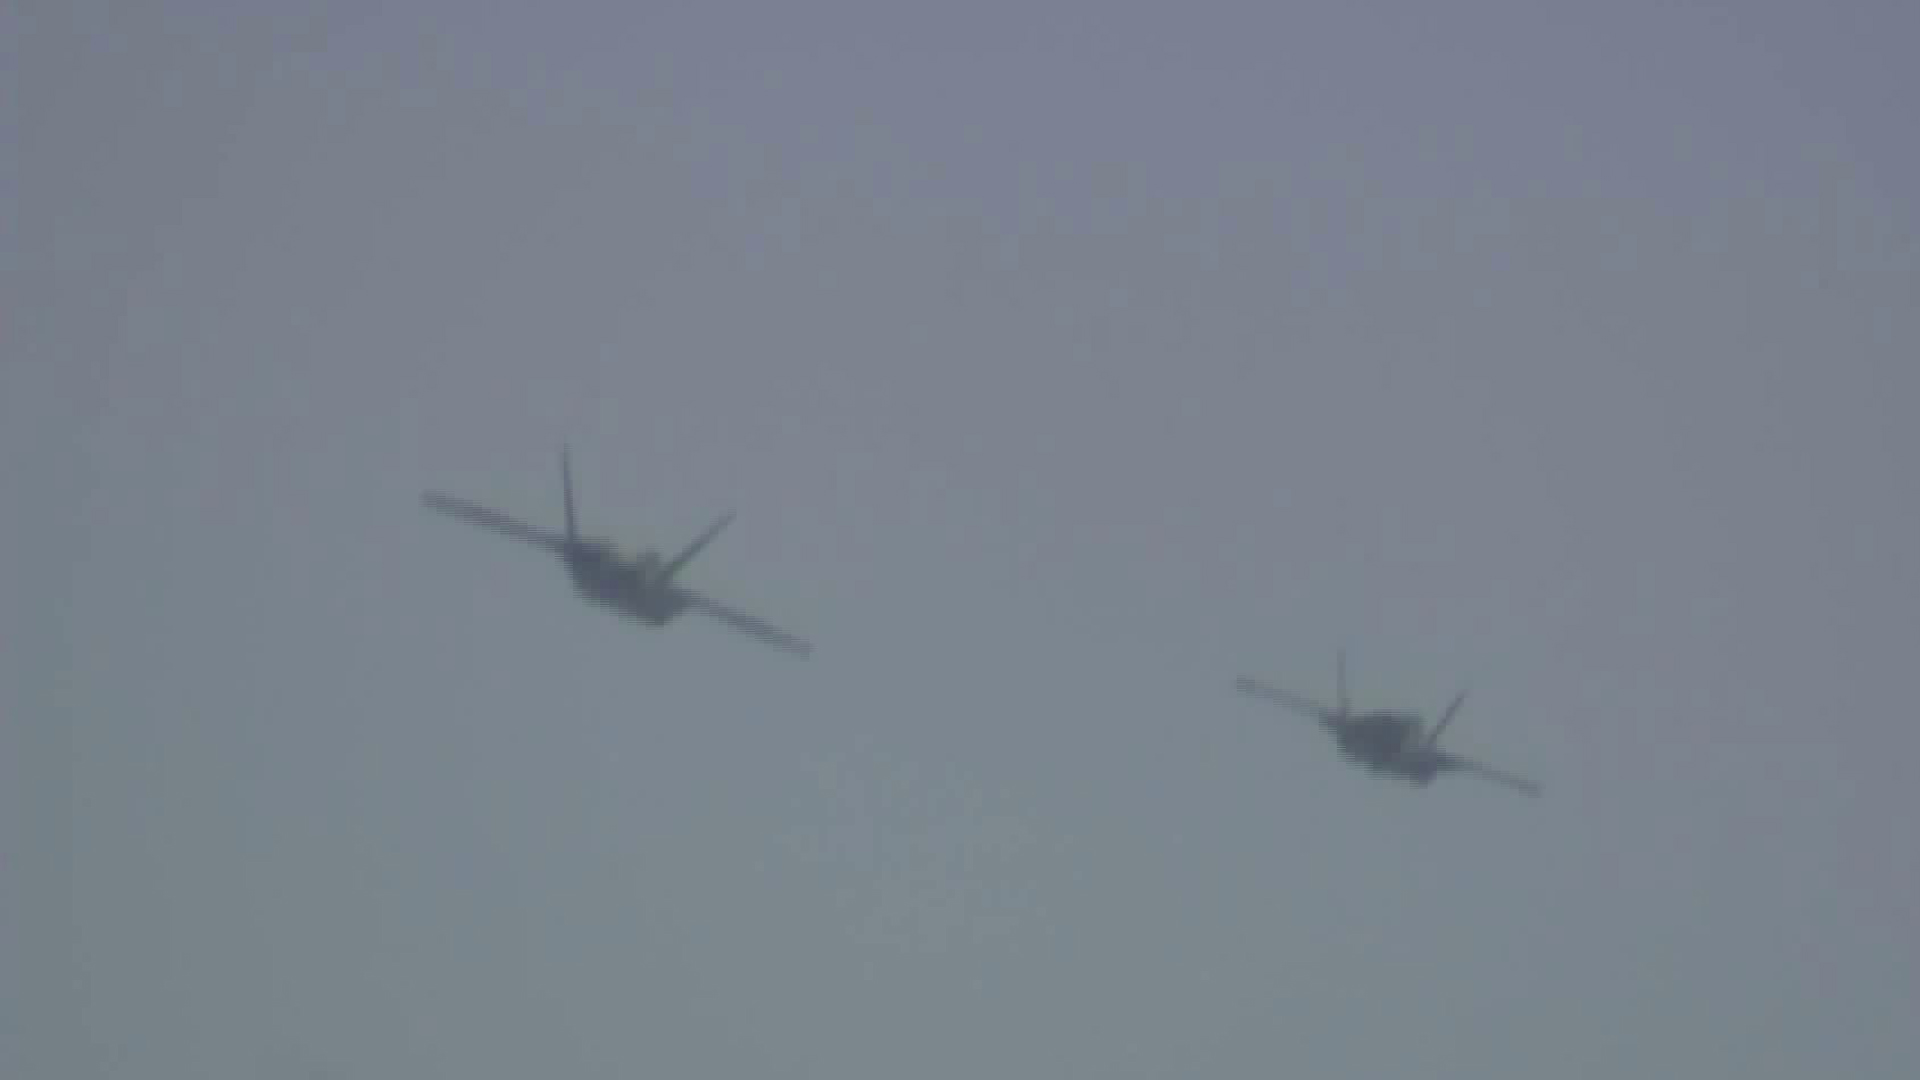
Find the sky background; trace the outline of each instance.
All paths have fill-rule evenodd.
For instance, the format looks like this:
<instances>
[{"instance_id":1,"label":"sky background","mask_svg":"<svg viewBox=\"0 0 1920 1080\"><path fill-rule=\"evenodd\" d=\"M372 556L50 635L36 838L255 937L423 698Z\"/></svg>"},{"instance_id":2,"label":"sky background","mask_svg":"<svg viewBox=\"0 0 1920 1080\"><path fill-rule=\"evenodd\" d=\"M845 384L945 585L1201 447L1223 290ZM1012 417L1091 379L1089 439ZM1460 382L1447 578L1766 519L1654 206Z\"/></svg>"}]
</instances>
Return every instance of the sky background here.
<instances>
[{"instance_id":1,"label":"sky background","mask_svg":"<svg viewBox=\"0 0 1920 1080\"><path fill-rule=\"evenodd\" d=\"M1127 1077L1902 1078L1920 1075L1920 845L1914 841L1920 522L1920 169L1912 3L966 3L412 5L24 0L0 8L0 695L0 1075L98 1080ZM740 515L687 579L815 641L800 661L694 618L654 631L584 606L551 559L420 508L429 487L554 525L565 440L589 531L672 548L728 508ZM1543 781L1538 801L1462 776L1416 791L1342 765L1320 731L1232 692L1238 674L1325 694L1345 645L1358 702L1433 710L1471 686L1452 747Z\"/></svg>"}]
</instances>

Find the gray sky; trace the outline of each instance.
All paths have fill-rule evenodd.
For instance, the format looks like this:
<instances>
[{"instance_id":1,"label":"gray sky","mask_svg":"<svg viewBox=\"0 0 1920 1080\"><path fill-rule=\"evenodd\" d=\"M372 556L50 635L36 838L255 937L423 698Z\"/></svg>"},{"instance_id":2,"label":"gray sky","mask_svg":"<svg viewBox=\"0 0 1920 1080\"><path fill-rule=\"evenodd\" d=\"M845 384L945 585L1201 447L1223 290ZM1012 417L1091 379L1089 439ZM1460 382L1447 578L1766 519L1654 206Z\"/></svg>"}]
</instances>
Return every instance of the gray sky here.
<instances>
[{"instance_id":1,"label":"gray sky","mask_svg":"<svg viewBox=\"0 0 1920 1080\"><path fill-rule=\"evenodd\" d=\"M1903 1078L1920 1073L1915 663L1920 262L1912 4L982 4L330 5L59 2L10 4L0 22L0 242L0 499L10 515L0 579L0 1073L25 1078L913 1078L1252 1076ZM740 517L689 578L816 641L803 663L694 620L653 632L585 608L542 556L420 510L429 486L556 523L560 440L570 440L589 529L674 546L729 507ZM1361 701L1433 709L1470 684L1454 747L1542 779L1537 802L1462 778L1413 791L1342 766L1320 733L1232 694L1241 672L1323 693L1344 643Z\"/></svg>"}]
</instances>

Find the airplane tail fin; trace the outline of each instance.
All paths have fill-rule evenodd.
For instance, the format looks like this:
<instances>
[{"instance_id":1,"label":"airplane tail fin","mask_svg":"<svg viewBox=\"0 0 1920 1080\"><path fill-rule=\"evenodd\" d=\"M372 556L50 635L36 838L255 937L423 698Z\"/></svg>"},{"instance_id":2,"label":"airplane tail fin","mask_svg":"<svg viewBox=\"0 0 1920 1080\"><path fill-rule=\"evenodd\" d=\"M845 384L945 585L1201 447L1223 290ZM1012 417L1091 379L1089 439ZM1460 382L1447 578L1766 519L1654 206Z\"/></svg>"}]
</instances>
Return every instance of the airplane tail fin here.
<instances>
[{"instance_id":1,"label":"airplane tail fin","mask_svg":"<svg viewBox=\"0 0 1920 1080\"><path fill-rule=\"evenodd\" d=\"M1339 716L1344 719L1349 713L1349 701L1346 666L1346 651L1344 647L1337 651L1336 660L1336 709Z\"/></svg>"},{"instance_id":2,"label":"airplane tail fin","mask_svg":"<svg viewBox=\"0 0 1920 1080\"><path fill-rule=\"evenodd\" d=\"M1468 694L1467 690L1462 690L1449 705L1427 740L1429 746L1436 746L1443 731L1450 724L1457 714Z\"/></svg>"},{"instance_id":3,"label":"airplane tail fin","mask_svg":"<svg viewBox=\"0 0 1920 1080\"><path fill-rule=\"evenodd\" d=\"M570 451L567 445L563 444L561 458L563 481L563 493L567 539L571 542L578 539L577 523L573 487L571 480Z\"/></svg>"},{"instance_id":4,"label":"airplane tail fin","mask_svg":"<svg viewBox=\"0 0 1920 1080\"><path fill-rule=\"evenodd\" d=\"M729 511L716 520L712 525L665 565L661 574L662 582L670 580L698 555L709 544L721 533L734 517L733 512Z\"/></svg>"}]
</instances>

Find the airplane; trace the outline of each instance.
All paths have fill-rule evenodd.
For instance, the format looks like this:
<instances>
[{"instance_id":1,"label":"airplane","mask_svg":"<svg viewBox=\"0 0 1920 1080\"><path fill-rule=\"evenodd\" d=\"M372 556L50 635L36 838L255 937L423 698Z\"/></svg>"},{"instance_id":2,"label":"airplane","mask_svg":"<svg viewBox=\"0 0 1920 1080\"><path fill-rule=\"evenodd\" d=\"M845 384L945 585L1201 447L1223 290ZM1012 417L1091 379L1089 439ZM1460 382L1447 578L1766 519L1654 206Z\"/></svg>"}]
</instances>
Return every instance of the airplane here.
<instances>
[{"instance_id":1,"label":"airplane","mask_svg":"<svg viewBox=\"0 0 1920 1080\"><path fill-rule=\"evenodd\" d=\"M686 612L703 614L767 644L799 656L811 655L811 644L752 615L737 610L679 583L675 578L733 520L733 512L724 514L670 560L654 550L627 550L611 540L582 536L578 529L568 447L562 445L561 460L566 532L557 535L467 500L430 491L422 496L425 506L519 541L544 548L561 558L578 593L586 600L659 628Z\"/></svg>"},{"instance_id":2,"label":"airplane","mask_svg":"<svg viewBox=\"0 0 1920 1080\"><path fill-rule=\"evenodd\" d=\"M1316 719L1333 735L1343 756L1354 763L1424 787L1443 771L1471 772L1528 795L1538 796L1542 790L1534 781L1445 751L1438 746L1439 736L1454 719L1468 694L1463 690L1449 704L1438 723L1429 731L1425 720L1415 713L1388 710L1354 713L1347 697L1345 650L1337 656L1337 704L1331 708L1306 697L1243 677L1236 680L1236 689Z\"/></svg>"}]
</instances>

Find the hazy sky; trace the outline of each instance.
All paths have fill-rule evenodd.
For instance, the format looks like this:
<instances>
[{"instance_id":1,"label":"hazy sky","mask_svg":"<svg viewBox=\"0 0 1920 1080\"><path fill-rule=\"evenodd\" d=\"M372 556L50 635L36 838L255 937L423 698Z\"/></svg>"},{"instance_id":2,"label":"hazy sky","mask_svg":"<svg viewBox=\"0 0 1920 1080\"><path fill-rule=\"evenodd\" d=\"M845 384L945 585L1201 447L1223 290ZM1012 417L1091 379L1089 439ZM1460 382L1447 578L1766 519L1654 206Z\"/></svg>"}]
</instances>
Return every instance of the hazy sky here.
<instances>
[{"instance_id":1,"label":"hazy sky","mask_svg":"<svg viewBox=\"0 0 1920 1080\"><path fill-rule=\"evenodd\" d=\"M299 4L19 2L0 15L0 497L0 1075L157 1080L1362 1077L1751 1080L1920 1076L1920 860L1913 677L1920 650L1920 146L1913 129L1920 5L1888 3ZM803 662L692 618L657 632L585 607L550 558L421 510L428 487L557 524L560 442L570 440L588 530L673 547L729 508L740 516L688 580L812 638ZM1325 693L1344 644L1360 703L1435 709L1471 685L1452 745L1545 783L1538 801L1462 777L1416 791L1342 765L1321 732L1232 693L1237 674Z\"/></svg>"}]
</instances>

